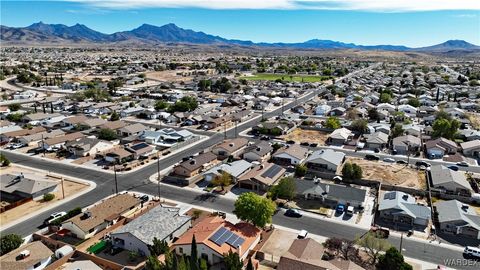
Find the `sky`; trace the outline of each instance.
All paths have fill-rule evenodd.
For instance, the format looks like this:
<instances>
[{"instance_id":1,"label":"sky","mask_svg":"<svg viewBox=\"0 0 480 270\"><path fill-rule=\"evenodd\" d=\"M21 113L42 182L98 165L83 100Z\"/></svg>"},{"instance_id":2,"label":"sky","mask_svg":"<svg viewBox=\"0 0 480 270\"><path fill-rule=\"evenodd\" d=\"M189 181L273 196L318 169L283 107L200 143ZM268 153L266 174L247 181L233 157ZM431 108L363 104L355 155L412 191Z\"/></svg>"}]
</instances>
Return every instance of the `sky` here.
<instances>
[{"instance_id":1,"label":"sky","mask_svg":"<svg viewBox=\"0 0 480 270\"><path fill-rule=\"evenodd\" d=\"M480 0L108 0L104 1L90 0L44 1L8 1L0 0L0 23L7 26L22 27L38 22L72 25L79 23L104 33L109 33L134 29L144 23L160 26L169 23L174 23L180 27L232 39L251 40L255 42L301 42L316 38L366 45L390 44L417 47L433 45L452 39L460 39L480 46Z\"/></svg>"}]
</instances>

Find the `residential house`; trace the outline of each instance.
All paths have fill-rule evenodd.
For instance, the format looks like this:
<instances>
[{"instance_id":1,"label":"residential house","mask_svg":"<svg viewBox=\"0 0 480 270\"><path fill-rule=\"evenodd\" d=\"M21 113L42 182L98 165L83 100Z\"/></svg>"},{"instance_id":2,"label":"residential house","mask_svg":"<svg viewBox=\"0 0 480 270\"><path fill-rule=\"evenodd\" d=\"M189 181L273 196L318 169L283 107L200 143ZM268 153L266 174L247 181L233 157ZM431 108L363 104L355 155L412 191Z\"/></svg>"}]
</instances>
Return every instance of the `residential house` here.
<instances>
[{"instance_id":1,"label":"residential house","mask_svg":"<svg viewBox=\"0 0 480 270\"><path fill-rule=\"evenodd\" d=\"M106 162L108 162L112 164L122 164L129 161L134 159L134 153L128 151L123 148L117 148L105 154L104 158Z\"/></svg>"},{"instance_id":2,"label":"residential house","mask_svg":"<svg viewBox=\"0 0 480 270\"><path fill-rule=\"evenodd\" d=\"M38 146L43 149L47 151L53 151L59 149L60 149L68 142L72 142L77 141L86 136L80 132L74 132L76 133L71 133L64 136L50 138L46 140L40 141L38 142Z\"/></svg>"},{"instance_id":3,"label":"residential house","mask_svg":"<svg viewBox=\"0 0 480 270\"><path fill-rule=\"evenodd\" d=\"M279 270L296 270L300 269L307 270L363 270L365 269L350 261L341 259L323 260L324 248L320 243L310 238L306 238L304 239L295 239L286 253L282 255L276 269Z\"/></svg>"},{"instance_id":4,"label":"residential house","mask_svg":"<svg viewBox=\"0 0 480 270\"><path fill-rule=\"evenodd\" d=\"M144 112L145 108L139 107L129 107L125 109L120 111L120 117L125 118L125 117L134 116L139 114L143 112Z\"/></svg>"},{"instance_id":5,"label":"residential house","mask_svg":"<svg viewBox=\"0 0 480 270\"><path fill-rule=\"evenodd\" d=\"M202 220L184 234L176 241L171 245L177 255L191 255L191 244L193 236L195 236L199 257L205 259L209 265L214 265L223 262L225 254L231 251L239 254L240 260L244 260L255 246L259 243L261 231L253 225L241 222L234 225L218 216L212 216Z\"/></svg>"},{"instance_id":6,"label":"residential house","mask_svg":"<svg viewBox=\"0 0 480 270\"><path fill-rule=\"evenodd\" d=\"M174 174L189 178L197 175L201 172L206 170L218 163L217 156L211 152L206 152L194 157L191 159L182 162L174 167Z\"/></svg>"},{"instance_id":7,"label":"residential house","mask_svg":"<svg viewBox=\"0 0 480 270\"><path fill-rule=\"evenodd\" d=\"M295 144L293 145L287 145L277 150L272 156L273 161L277 164L285 166L295 166L302 163L305 159L306 158L309 150L299 145Z\"/></svg>"},{"instance_id":8,"label":"residential house","mask_svg":"<svg viewBox=\"0 0 480 270\"><path fill-rule=\"evenodd\" d=\"M384 194L379 203L378 209L379 213L379 218L386 223L396 226L396 228L403 227L408 227L419 226L424 227L428 226L431 215L431 211L429 207L416 203L416 199L412 196L406 193L399 191L389 191Z\"/></svg>"},{"instance_id":9,"label":"residential house","mask_svg":"<svg viewBox=\"0 0 480 270\"><path fill-rule=\"evenodd\" d=\"M9 174L2 175L0 178L1 193L2 201L15 202L23 199L30 198L35 201L42 200L44 194L55 192L59 183L45 179L40 179L38 175L28 173L26 177L23 173L17 175Z\"/></svg>"},{"instance_id":10,"label":"residential house","mask_svg":"<svg viewBox=\"0 0 480 270\"><path fill-rule=\"evenodd\" d=\"M144 126L145 125L138 123L134 123L136 124L131 124L118 129L117 130L117 134L124 137L132 136L141 134L144 131L148 129Z\"/></svg>"},{"instance_id":11,"label":"residential house","mask_svg":"<svg viewBox=\"0 0 480 270\"><path fill-rule=\"evenodd\" d=\"M51 250L40 241L34 241L21 246L0 257L0 269L5 270L17 270L21 269L34 270L40 270L45 268L51 263L53 254L54 254Z\"/></svg>"},{"instance_id":12,"label":"residential house","mask_svg":"<svg viewBox=\"0 0 480 270\"><path fill-rule=\"evenodd\" d=\"M88 119L88 117L84 115L78 115L76 116L71 116L63 119L60 123L62 127L69 128L73 128L77 125L81 125L82 123Z\"/></svg>"},{"instance_id":13,"label":"residential house","mask_svg":"<svg viewBox=\"0 0 480 270\"><path fill-rule=\"evenodd\" d=\"M118 120L114 121L109 121L98 127L98 128L103 129L108 129L115 130L115 131L126 126L127 124L127 123L121 120Z\"/></svg>"},{"instance_id":14,"label":"residential house","mask_svg":"<svg viewBox=\"0 0 480 270\"><path fill-rule=\"evenodd\" d=\"M335 173L345 160L345 155L343 152L339 152L329 149L321 149L323 150L318 150L314 152L306 159L305 164L309 171L327 171Z\"/></svg>"},{"instance_id":15,"label":"residential house","mask_svg":"<svg viewBox=\"0 0 480 270\"><path fill-rule=\"evenodd\" d=\"M252 133L255 134L263 134L276 136L288 134L290 132L294 129L296 125L292 122L263 122L252 128Z\"/></svg>"},{"instance_id":16,"label":"residential house","mask_svg":"<svg viewBox=\"0 0 480 270\"><path fill-rule=\"evenodd\" d=\"M97 139L97 138L84 137L76 141L70 141L65 144L66 149L73 155L77 157L81 157L90 156L94 157L98 154L111 150L115 145L111 142Z\"/></svg>"},{"instance_id":17,"label":"residential house","mask_svg":"<svg viewBox=\"0 0 480 270\"><path fill-rule=\"evenodd\" d=\"M165 128L157 131L145 130L139 135L139 139L144 141L150 144L153 144L161 146L170 147L180 142L185 141L192 137L194 134L187 130L175 130L171 128Z\"/></svg>"},{"instance_id":18,"label":"residential house","mask_svg":"<svg viewBox=\"0 0 480 270\"><path fill-rule=\"evenodd\" d=\"M364 136L366 144L365 146L369 149L382 149L386 147L388 143L388 135L382 132L376 132L372 134L365 134Z\"/></svg>"},{"instance_id":19,"label":"residential house","mask_svg":"<svg viewBox=\"0 0 480 270\"><path fill-rule=\"evenodd\" d=\"M53 119L54 118L61 117L62 115L58 113L42 113L38 112L38 113L29 114L25 115L22 117L22 121L25 123L31 123L32 125L36 125L42 122Z\"/></svg>"},{"instance_id":20,"label":"residential house","mask_svg":"<svg viewBox=\"0 0 480 270\"><path fill-rule=\"evenodd\" d=\"M36 146L42 139L44 140L56 137L62 136L66 133L65 132L59 129L49 131L45 131L24 136L17 138L18 142L28 146Z\"/></svg>"},{"instance_id":21,"label":"residential house","mask_svg":"<svg viewBox=\"0 0 480 270\"><path fill-rule=\"evenodd\" d=\"M464 171L455 171L448 168L442 165L435 165L431 167L430 172L431 184L433 188L442 190L450 194L458 194L458 195L470 197L473 192L472 188L465 175Z\"/></svg>"},{"instance_id":22,"label":"residential house","mask_svg":"<svg viewBox=\"0 0 480 270\"><path fill-rule=\"evenodd\" d=\"M101 231L115 224L122 216L126 216L136 211L141 205L141 201L137 198L131 195L124 193L126 194L119 194L109 198L89 208L85 211L67 220L62 223L62 229L68 230L71 235L80 239L87 239Z\"/></svg>"},{"instance_id":23,"label":"residential house","mask_svg":"<svg viewBox=\"0 0 480 270\"><path fill-rule=\"evenodd\" d=\"M404 134L408 135L412 135L418 137L422 136L421 135L422 130L421 127L415 124L406 124L408 125L403 125L402 127L404 131Z\"/></svg>"},{"instance_id":24,"label":"residential house","mask_svg":"<svg viewBox=\"0 0 480 270\"><path fill-rule=\"evenodd\" d=\"M240 188L244 188L253 190L259 192L266 191L272 186L276 184L284 174L287 171L279 165L272 163L265 162L260 165L255 166L249 171L239 177L238 182Z\"/></svg>"},{"instance_id":25,"label":"residential house","mask_svg":"<svg viewBox=\"0 0 480 270\"><path fill-rule=\"evenodd\" d=\"M353 132L348 129L344 128L340 128L335 130L328 136L327 143L334 145L342 145L346 144L353 139Z\"/></svg>"},{"instance_id":26,"label":"residential house","mask_svg":"<svg viewBox=\"0 0 480 270\"><path fill-rule=\"evenodd\" d=\"M421 149L421 142L420 138L417 137L412 135L404 135L406 136L401 136L397 137L392 140L392 149L397 153L395 154L404 155L415 153Z\"/></svg>"},{"instance_id":27,"label":"residential house","mask_svg":"<svg viewBox=\"0 0 480 270\"><path fill-rule=\"evenodd\" d=\"M456 200L450 200L448 201L442 201L435 203L435 208L438 215L438 221L440 225L439 230L446 233L450 233L456 235L454 236L459 236L476 239L480 239L480 217L473 207Z\"/></svg>"},{"instance_id":28,"label":"residential house","mask_svg":"<svg viewBox=\"0 0 480 270\"><path fill-rule=\"evenodd\" d=\"M358 209L364 206L367 190L354 187L329 183L312 181L310 180L296 179L295 183L296 185L296 193L297 197L306 199L319 200L324 204L333 208L339 204L353 206Z\"/></svg>"},{"instance_id":29,"label":"residential house","mask_svg":"<svg viewBox=\"0 0 480 270\"><path fill-rule=\"evenodd\" d=\"M331 109L331 106L325 104L321 104L315 108L315 115L324 116L328 115Z\"/></svg>"},{"instance_id":30,"label":"residential house","mask_svg":"<svg viewBox=\"0 0 480 270\"><path fill-rule=\"evenodd\" d=\"M457 151L457 144L454 142L445 138L441 137L433 140L428 141L425 143L425 147L427 152L427 156L430 158L441 158L445 155L455 154Z\"/></svg>"},{"instance_id":31,"label":"residential house","mask_svg":"<svg viewBox=\"0 0 480 270\"><path fill-rule=\"evenodd\" d=\"M44 132L47 130L43 127L34 127L31 129L23 129L12 131L5 132L0 134L0 142L1 144L5 144L9 142L18 137L20 137L34 134L42 132Z\"/></svg>"},{"instance_id":32,"label":"residential house","mask_svg":"<svg viewBox=\"0 0 480 270\"><path fill-rule=\"evenodd\" d=\"M271 145L268 142L262 141L261 142L247 146L243 152L243 159L250 162L256 161L261 163L268 160L273 149Z\"/></svg>"},{"instance_id":33,"label":"residential house","mask_svg":"<svg viewBox=\"0 0 480 270\"><path fill-rule=\"evenodd\" d=\"M228 158L230 156L234 156L240 153L248 144L248 140L244 138L234 138L236 139L232 139L226 140L220 144L217 145L213 147L212 152L217 155L220 159Z\"/></svg>"},{"instance_id":34,"label":"residential house","mask_svg":"<svg viewBox=\"0 0 480 270\"><path fill-rule=\"evenodd\" d=\"M480 158L480 141L479 139L475 139L477 140L468 141L460 144L461 149L464 156L475 158Z\"/></svg>"},{"instance_id":35,"label":"residential house","mask_svg":"<svg viewBox=\"0 0 480 270\"><path fill-rule=\"evenodd\" d=\"M138 143L134 144L125 147L125 150L132 153L134 159L145 159L152 155L155 151L155 147L143 142Z\"/></svg>"},{"instance_id":36,"label":"residential house","mask_svg":"<svg viewBox=\"0 0 480 270\"><path fill-rule=\"evenodd\" d=\"M179 214L180 208L172 207L165 207L161 205L158 205L147 212L134 219L125 225L110 233L110 236L112 240L113 246L130 251L137 252L142 256L147 256L151 255L149 248L149 246L153 246L153 238L170 243L177 239L189 229L191 225L191 217Z\"/></svg>"},{"instance_id":37,"label":"residential house","mask_svg":"<svg viewBox=\"0 0 480 270\"><path fill-rule=\"evenodd\" d=\"M346 109L343 107L336 107L332 109L331 109L328 114L330 116L342 116L346 113Z\"/></svg>"},{"instance_id":38,"label":"residential house","mask_svg":"<svg viewBox=\"0 0 480 270\"><path fill-rule=\"evenodd\" d=\"M251 163L244 160L239 160L229 163L223 163L216 166L203 173L204 179L204 180L208 182L212 181L215 177L220 176L223 172L227 173L232 176L232 177L235 183L236 182L240 176L246 172L251 169L252 165Z\"/></svg>"}]
</instances>

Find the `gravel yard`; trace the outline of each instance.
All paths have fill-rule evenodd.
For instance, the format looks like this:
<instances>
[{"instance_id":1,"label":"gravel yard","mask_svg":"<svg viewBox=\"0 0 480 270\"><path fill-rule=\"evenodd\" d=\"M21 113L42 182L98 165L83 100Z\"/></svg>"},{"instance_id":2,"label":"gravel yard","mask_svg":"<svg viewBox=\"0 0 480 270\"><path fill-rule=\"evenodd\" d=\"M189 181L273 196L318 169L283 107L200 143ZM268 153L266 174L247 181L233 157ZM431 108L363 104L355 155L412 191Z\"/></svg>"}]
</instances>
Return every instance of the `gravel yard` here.
<instances>
[{"instance_id":1,"label":"gravel yard","mask_svg":"<svg viewBox=\"0 0 480 270\"><path fill-rule=\"evenodd\" d=\"M307 130L299 128L296 128L296 129L289 133L289 134L281 136L285 141L293 140L297 143L307 142L310 143L316 143L319 145L325 145L325 142L328 137L329 134L326 133L321 131L313 130Z\"/></svg>"}]
</instances>

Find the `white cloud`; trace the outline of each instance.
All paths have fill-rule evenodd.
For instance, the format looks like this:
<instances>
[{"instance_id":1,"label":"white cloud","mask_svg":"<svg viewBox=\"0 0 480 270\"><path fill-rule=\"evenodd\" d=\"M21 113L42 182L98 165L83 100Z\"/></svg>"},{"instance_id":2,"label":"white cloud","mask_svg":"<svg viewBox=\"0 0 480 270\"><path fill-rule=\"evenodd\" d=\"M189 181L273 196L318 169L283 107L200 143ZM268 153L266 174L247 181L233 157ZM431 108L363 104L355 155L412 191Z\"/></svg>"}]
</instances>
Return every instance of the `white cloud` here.
<instances>
[{"instance_id":1,"label":"white cloud","mask_svg":"<svg viewBox=\"0 0 480 270\"><path fill-rule=\"evenodd\" d=\"M158 7L162 8L184 8L188 7L212 9L316 9L339 10L356 10L388 12L423 11L446 10L480 10L480 0L101 0L65 0L67 1L78 2L99 7L118 9L128 9Z\"/></svg>"}]
</instances>

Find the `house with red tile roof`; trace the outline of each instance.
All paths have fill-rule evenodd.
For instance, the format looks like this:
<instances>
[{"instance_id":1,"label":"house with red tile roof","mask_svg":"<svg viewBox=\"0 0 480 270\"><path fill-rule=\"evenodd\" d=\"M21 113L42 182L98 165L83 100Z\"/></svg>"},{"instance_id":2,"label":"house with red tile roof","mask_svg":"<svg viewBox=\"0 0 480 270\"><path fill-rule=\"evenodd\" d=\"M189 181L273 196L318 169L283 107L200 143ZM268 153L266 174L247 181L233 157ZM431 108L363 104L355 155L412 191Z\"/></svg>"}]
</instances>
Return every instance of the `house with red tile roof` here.
<instances>
[{"instance_id":1,"label":"house with red tile roof","mask_svg":"<svg viewBox=\"0 0 480 270\"><path fill-rule=\"evenodd\" d=\"M179 256L185 254L190 256L191 252L191 245L193 236L195 236L198 252L198 256L206 260L211 265L222 263L224 255L230 251L238 253L241 260L245 259L250 251L259 243L260 239L261 230L251 224L242 222L235 224L229 222L218 216L205 218L185 233L176 241L171 246Z\"/></svg>"}]
</instances>

